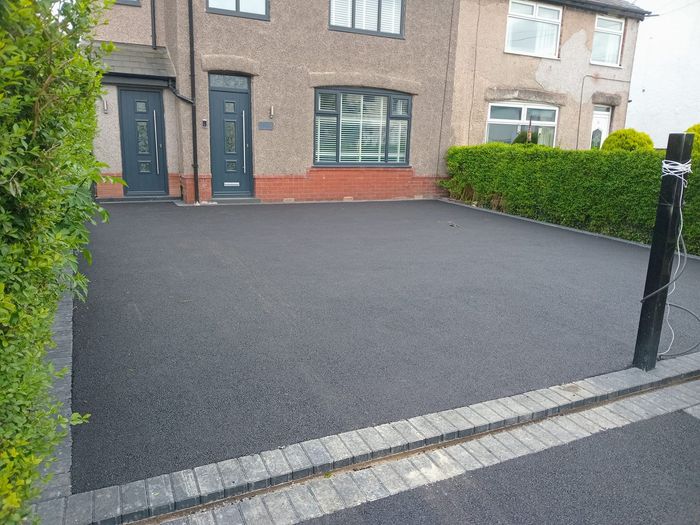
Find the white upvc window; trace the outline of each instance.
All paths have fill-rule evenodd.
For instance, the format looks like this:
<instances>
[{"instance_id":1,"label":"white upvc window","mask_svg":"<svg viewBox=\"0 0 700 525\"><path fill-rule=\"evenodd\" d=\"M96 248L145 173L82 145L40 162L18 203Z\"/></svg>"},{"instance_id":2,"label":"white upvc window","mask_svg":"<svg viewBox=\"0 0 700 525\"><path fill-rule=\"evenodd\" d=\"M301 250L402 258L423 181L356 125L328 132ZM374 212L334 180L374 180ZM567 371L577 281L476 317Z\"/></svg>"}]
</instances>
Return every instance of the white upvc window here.
<instances>
[{"instance_id":1,"label":"white upvc window","mask_svg":"<svg viewBox=\"0 0 700 525\"><path fill-rule=\"evenodd\" d=\"M521 0L511 0L509 6L505 48L506 52L549 58L558 58L558 53L562 13L562 8L557 6L544 3Z\"/></svg>"},{"instance_id":2,"label":"white upvc window","mask_svg":"<svg viewBox=\"0 0 700 525\"><path fill-rule=\"evenodd\" d=\"M622 19L603 16L597 16L596 19L591 58L591 63L599 65L616 66L620 65L624 27L624 20Z\"/></svg>"},{"instance_id":3,"label":"white upvc window","mask_svg":"<svg viewBox=\"0 0 700 525\"><path fill-rule=\"evenodd\" d=\"M532 142L542 145L554 146L556 137L556 127L558 119L558 107L538 104L506 102L490 103L487 123L486 142L501 142L510 144L522 133L532 132Z\"/></svg>"}]
</instances>

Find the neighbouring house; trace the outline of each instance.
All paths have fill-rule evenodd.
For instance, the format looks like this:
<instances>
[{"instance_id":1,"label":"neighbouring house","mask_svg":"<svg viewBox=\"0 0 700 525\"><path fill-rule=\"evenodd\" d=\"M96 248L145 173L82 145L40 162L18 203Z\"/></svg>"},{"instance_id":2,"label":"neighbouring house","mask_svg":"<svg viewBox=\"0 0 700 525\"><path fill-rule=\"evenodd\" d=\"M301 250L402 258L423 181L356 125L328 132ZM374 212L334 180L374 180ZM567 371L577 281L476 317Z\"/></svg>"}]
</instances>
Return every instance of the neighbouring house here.
<instances>
[{"instance_id":1,"label":"neighbouring house","mask_svg":"<svg viewBox=\"0 0 700 525\"><path fill-rule=\"evenodd\" d=\"M442 194L437 181L445 176L444 155L448 146L493 141L512 142L521 131L534 131L539 143L569 148L597 147L610 131L624 124L638 24L647 12L624 0L430 0L117 0L107 15L107 24L98 28L98 38L116 43L103 83L106 91L98 109L100 133L94 145L98 158L109 166L104 173L125 179L127 186L108 183L97 185L98 198L181 198L186 202L255 198L266 201L419 198Z\"/></svg>"},{"instance_id":2,"label":"neighbouring house","mask_svg":"<svg viewBox=\"0 0 700 525\"><path fill-rule=\"evenodd\" d=\"M630 93L631 101L627 117L626 127L631 127L650 134L656 148L666 148L670 133L683 132L691 126L700 122L700 62L698 58L698 26L700 22L700 0L639 0L640 6L654 12L639 30L637 51Z\"/></svg>"}]
</instances>

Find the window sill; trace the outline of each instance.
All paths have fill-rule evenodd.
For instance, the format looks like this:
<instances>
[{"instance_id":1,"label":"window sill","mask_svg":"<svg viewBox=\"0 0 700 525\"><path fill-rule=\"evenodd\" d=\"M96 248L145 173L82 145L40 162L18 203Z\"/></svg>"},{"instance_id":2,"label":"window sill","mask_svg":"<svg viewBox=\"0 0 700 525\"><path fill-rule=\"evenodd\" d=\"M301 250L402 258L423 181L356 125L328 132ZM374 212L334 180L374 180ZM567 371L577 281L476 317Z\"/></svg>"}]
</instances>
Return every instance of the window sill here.
<instances>
[{"instance_id":1,"label":"window sill","mask_svg":"<svg viewBox=\"0 0 700 525\"><path fill-rule=\"evenodd\" d=\"M411 164L313 164L310 168L315 170L320 169L329 169L333 170L338 169L348 170L355 169L359 170L376 169L402 169L400 170L412 169Z\"/></svg>"},{"instance_id":2,"label":"window sill","mask_svg":"<svg viewBox=\"0 0 700 525\"><path fill-rule=\"evenodd\" d=\"M139 0L116 0L114 5L121 5L137 7L141 7L141 1Z\"/></svg>"},{"instance_id":3,"label":"window sill","mask_svg":"<svg viewBox=\"0 0 700 525\"><path fill-rule=\"evenodd\" d=\"M227 10L223 9L211 8L208 7L206 10L207 13L212 14L228 16L242 18L250 19L262 21L270 21L270 17L269 14L264 15L249 13L240 12Z\"/></svg>"},{"instance_id":4,"label":"window sill","mask_svg":"<svg viewBox=\"0 0 700 525\"><path fill-rule=\"evenodd\" d=\"M380 37L393 39L398 40L405 40L404 33L400 34L384 33L365 30L345 27L339 26L335 26L329 25L329 31L350 33L368 36Z\"/></svg>"},{"instance_id":5,"label":"window sill","mask_svg":"<svg viewBox=\"0 0 700 525\"><path fill-rule=\"evenodd\" d=\"M505 54L510 54L514 55L525 56L549 60L553 60L560 61L560 57L556 56L549 56L520 52L507 50L503 50Z\"/></svg>"},{"instance_id":6,"label":"window sill","mask_svg":"<svg viewBox=\"0 0 700 525\"><path fill-rule=\"evenodd\" d=\"M590 61L591 66L592 65L606 67L617 69L623 69L623 66L617 64L605 63Z\"/></svg>"}]
</instances>

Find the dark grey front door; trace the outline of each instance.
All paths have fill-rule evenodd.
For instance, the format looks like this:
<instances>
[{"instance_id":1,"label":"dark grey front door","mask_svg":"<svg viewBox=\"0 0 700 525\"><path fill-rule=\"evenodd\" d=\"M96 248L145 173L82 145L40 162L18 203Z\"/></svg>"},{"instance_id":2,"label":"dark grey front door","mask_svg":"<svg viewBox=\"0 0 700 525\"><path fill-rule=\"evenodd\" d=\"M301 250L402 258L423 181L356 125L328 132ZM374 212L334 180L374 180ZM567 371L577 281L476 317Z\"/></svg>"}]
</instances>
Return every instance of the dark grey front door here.
<instances>
[{"instance_id":1,"label":"dark grey front door","mask_svg":"<svg viewBox=\"0 0 700 525\"><path fill-rule=\"evenodd\" d=\"M120 123L122 151L123 175L127 184L125 193L135 195L158 195L167 193L166 176L164 130L162 96L160 91L120 89Z\"/></svg>"},{"instance_id":2,"label":"dark grey front door","mask_svg":"<svg viewBox=\"0 0 700 525\"><path fill-rule=\"evenodd\" d=\"M248 78L229 75L210 75L210 116L211 138L212 191L215 197L251 196L253 191L252 184L252 174L250 96Z\"/></svg>"}]
</instances>

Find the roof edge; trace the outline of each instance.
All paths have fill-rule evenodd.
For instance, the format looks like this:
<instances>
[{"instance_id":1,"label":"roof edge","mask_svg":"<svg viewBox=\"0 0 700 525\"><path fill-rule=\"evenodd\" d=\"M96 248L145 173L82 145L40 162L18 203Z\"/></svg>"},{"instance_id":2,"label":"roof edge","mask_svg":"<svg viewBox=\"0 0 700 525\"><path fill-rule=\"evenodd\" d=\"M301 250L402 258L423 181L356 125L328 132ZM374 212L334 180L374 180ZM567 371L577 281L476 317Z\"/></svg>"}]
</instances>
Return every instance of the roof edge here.
<instances>
[{"instance_id":1,"label":"roof edge","mask_svg":"<svg viewBox=\"0 0 700 525\"><path fill-rule=\"evenodd\" d=\"M606 4L584 0L547 0L548 2L578 8L585 10L609 14L615 14L639 20L644 20L646 16L651 15L651 12L630 4L629 8L619 5L615 5L610 3Z\"/></svg>"}]
</instances>

